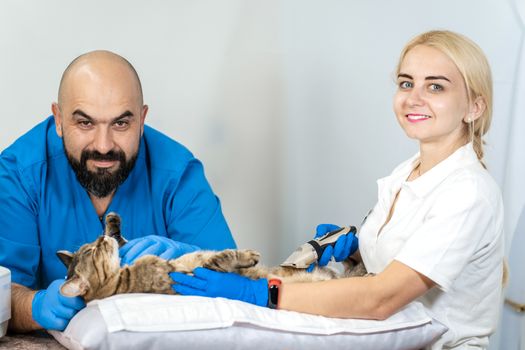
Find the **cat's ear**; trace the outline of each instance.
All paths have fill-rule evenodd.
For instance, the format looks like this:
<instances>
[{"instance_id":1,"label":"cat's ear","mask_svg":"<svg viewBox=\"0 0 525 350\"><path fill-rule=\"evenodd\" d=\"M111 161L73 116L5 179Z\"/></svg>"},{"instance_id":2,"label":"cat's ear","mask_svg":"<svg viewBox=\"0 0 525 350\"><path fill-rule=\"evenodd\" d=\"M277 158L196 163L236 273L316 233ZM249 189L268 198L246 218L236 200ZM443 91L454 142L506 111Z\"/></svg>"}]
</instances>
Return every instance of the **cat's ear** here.
<instances>
[{"instance_id":1,"label":"cat's ear","mask_svg":"<svg viewBox=\"0 0 525 350\"><path fill-rule=\"evenodd\" d=\"M70 252L66 250L59 250L61 251L57 251L56 253L59 258L63 263L66 267L69 267L73 258L73 253Z\"/></svg>"},{"instance_id":2,"label":"cat's ear","mask_svg":"<svg viewBox=\"0 0 525 350\"><path fill-rule=\"evenodd\" d=\"M66 281L61 287L60 291L62 295L70 297L81 296L85 295L88 290L88 282L81 278L76 276Z\"/></svg>"}]
</instances>

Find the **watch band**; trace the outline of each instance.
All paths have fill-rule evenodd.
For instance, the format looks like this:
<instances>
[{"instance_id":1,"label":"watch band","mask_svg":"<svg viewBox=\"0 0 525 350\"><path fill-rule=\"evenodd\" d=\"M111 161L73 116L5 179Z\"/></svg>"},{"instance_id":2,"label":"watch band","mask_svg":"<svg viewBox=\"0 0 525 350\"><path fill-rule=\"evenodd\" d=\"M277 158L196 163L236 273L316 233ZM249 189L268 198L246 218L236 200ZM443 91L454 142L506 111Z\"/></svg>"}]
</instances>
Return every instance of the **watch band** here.
<instances>
[{"instance_id":1,"label":"watch band","mask_svg":"<svg viewBox=\"0 0 525 350\"><path fill-rule=\"evenodd\" d=\"M282 283L283 282L279 279L275 278L268 280L268 304L267 306L271 309L278 309L279 295L279 289Z\"/></svg>"}]
</instances>

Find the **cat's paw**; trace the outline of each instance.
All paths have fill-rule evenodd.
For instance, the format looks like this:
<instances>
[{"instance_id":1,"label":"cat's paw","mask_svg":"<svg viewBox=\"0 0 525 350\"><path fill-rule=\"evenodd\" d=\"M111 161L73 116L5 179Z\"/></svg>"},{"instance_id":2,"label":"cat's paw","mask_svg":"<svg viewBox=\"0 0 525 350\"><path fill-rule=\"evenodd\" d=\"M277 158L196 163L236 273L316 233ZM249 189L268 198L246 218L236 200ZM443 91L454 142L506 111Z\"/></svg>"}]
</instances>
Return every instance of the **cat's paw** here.
<instances>
[{"instance_id":1,"label":"cat's paw","mask_svg":"<svg viewBox=\"0 0 525 350\"><path fill-rule=\"evenodd\" d=\"M111 237L116 239L121 248L127 241L123 236L122 238L120 227L121 229L121 219L119 215L113 212L109 212L106 216L105 220L106 224L104 232L104 235Z\"/></svg>"},{"instance_id":2,"label":"cat's paw","mask_svg":"<svg viewBox=\"0 0 525 350\"><path fill-rule=\"evenodd\" d=\"M187 253L175 259L169 260L168 263L171 267L173 272L174 271L189 274L197 267L203 266L204 262L208 260L212 256L217 252L211 251L197 251L195 252Z\"/></svg>"},{"instance_id":3,"label":"cat's paw","mask_svg":"<svg viewBox=\"0 0 525 350\"><path fill-rule=\"evenodd\" d=\"M111 212L107 214L105 219L106 225L111 225L111 226L120 228L121 220L120 216L114 212Z\"/></svg>"},{"instance_id":4,"label":"cat's paw","mask_svg":"<svg viewBox=\"0 0 525 350\"><path fill-rule=\"evenodd\" d=\"M228 249L216 253L204 262L203 267L211 269L216 271L227 272L234 272L241 268L247 268L255 266L259 261L260 257L260 253L254 250L236 250Z\"/></svg>"}]
</instances>

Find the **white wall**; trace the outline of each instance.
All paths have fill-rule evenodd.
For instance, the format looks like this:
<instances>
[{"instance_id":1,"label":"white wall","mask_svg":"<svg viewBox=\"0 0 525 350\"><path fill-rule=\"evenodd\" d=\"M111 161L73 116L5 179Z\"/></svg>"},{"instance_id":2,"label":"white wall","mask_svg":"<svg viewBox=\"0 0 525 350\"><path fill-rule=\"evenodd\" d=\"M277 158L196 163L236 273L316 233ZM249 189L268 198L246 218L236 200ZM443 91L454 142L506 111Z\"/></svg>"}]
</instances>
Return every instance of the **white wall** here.
<instances>
[{"instance_id":1,"label":"white wall","mask_svg":"<svg viewBox=\"0 0 525 350\"><path fill-rule=\"evenodd\" d=\"M0 149L5 148L21 134L50 114L51 102L55 100L61 74L69 62L81 53L96 49L109 49L127 57L141 75L146 103L150 106L147 122L189 147L204 163L209 180L222 201L225 213L239 246L257 248L270 260L276 261L274 247L279 229L279 155L281 147L280 120L281 81L280 62L282 53L277 51L277 2L246 3L242 1L74 1L60 0L40 1L0 0L0 92L3 109L0 137Z\"/></svg>"},{"instance_id":2,"label":"white wall","mask_svg":"<svg viewBox=\"0 0 525 350\"><path fill-rule=\"evenodd\" d=\"M287 145L286 149L283 200L286 216L285 224L291 233L287 238L298 242L307 238L310 233L308 229L319 222L331 222L359 224L376 199L376 179L388 174L396 164L416 152L416 144L406 138L398 126L391 107L394 88L393 75L399 52L408 39L423 31L438 28L445 28L461 32L475 40L485 51L492 65L495 84L495 111L493 127L488 139L487 156L490 170L501 185L503 179L506 138L509 128L508 122L521 32L510 4L502 1L460 1L450 0L435 2L412 0L394 1L331 1L329 7L325 1L286 1L282 9L282 46L285 53L286 105ZM291 243L283 246L288 249Z\"/></svg>"},{"instance_id":3,"label":"white wall","mask_svg":"<svg viewBox=\"0 0 525 350\"><path fill-rule=\"evenodd\" d=\"M524 34L518 20L514 2L522 6L523 0L444 0L440 1L402 0L307 1L303 0L219 1L214 0L132 1L2 0L0 4L0 94L3 109L0 132L0 149L4 148L22 133L49 114L63 69L77 55L93 49L109 49L121 54L134 64L142 78L146 102L150 107L148 123L185 144L202 160L211 183L222 200L224 211L240 247L251 247L262 251L266 263L277 264L298 245L312 236L315 225L321 222L358 225L377 197L375 180L389 173L395 165L416 152L416 144L406 138L396 123L391 107L394 88L393 73L400 49L409 38L427 29L444 28L467 34L484 49L492 65L495 87L494 123L488 138L487 156L490 170L503 188L506 168L507 139L512 129L511 118L521 40Z\"/></svg>"}]
</instances>

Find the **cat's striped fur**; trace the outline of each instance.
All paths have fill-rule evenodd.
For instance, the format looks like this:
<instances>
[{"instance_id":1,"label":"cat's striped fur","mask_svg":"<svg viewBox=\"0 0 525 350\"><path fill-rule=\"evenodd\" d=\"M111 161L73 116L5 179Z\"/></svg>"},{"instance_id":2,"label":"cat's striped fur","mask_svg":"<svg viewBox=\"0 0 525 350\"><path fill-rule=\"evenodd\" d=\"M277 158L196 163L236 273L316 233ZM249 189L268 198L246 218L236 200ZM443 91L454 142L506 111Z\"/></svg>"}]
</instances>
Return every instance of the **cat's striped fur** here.
<instances>
[{"instance_id":1,"label":"cat's striped fur","mask_svg":"<svg viewBox=\"0 0 525 350\"><path fill-rule=\"evenodd\" d=\"M104 234L95 241L84 245L76 252L60 251L56 253L68 268L67 279L61 289L62 294L69 296L81 296L87 301L104 298L115 294L128 293L151 293L174 294L172 287L173 282L168 274L176 271L190 274L196 267L205 267L216 271L229 272L235 272L253 279L278 277L285 282L313 282L348 276L362 275L367 272L361 268L351 269L349 265L345 265L345 273L338 275L332 270L327 268L317 268L310 272L289 267L266 267L257 265L261 254L253 250L196 251L172 260L165 260L153 255L142 256L133 265L120 267L118 248L126 242L120 233L120 218L117 214L111 213L106 216L106 226Z\"/></svg>"}]
</instances>

